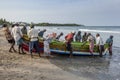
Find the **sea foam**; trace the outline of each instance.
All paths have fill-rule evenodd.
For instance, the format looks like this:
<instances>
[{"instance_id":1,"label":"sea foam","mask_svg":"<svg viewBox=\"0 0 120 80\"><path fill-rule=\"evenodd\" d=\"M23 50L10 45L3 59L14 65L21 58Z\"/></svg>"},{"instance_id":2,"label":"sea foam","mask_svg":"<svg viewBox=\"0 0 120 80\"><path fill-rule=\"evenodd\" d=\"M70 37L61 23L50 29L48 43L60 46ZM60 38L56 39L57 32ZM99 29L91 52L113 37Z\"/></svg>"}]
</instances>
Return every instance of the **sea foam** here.
<instances>
[{"instance_id":1,"label":"sea foam","mask_svg":"<svg viewBox=\"0 0 120 80\"><path fill-rule=\"evenodd\" d=\"M107 33L113 33L117 34L115 33L120 34L120 32L116 31L112 31L100 30L96 30L84 29L79 29L79 31L88 32L94 32Z\"/></svg>"}]
</instances>

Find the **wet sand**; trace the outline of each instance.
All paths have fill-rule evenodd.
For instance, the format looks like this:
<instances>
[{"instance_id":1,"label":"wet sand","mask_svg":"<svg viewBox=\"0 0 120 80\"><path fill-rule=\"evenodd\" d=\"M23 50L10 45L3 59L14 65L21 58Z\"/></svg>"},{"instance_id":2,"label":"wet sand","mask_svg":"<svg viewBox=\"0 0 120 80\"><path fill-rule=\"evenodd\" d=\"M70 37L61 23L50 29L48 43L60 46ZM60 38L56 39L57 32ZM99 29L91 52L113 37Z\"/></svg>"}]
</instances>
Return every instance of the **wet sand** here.
<instances>
[{"instance_id":1,"label":"wet sand","mask_svg":"<svg viewBox=\"0 0 120 80\"><path fill-rule=\"evenodd\" d=\"M53 57L48 59L44 57L41 58L40 59L36 53L32 59L29 54L30 53L28 53L24 55L20 55L17 53L9 53L8 50L9 46L10 46L7 42L0 29L0 80L120 80L120 48L114 47L113 50L113 56L109 56L108 54L105 56L101 58L97 56L98 57L84 56L74 56L74 57L70 59L67 55L60 55L54 54Z\"/></svg>"}]
</instances>

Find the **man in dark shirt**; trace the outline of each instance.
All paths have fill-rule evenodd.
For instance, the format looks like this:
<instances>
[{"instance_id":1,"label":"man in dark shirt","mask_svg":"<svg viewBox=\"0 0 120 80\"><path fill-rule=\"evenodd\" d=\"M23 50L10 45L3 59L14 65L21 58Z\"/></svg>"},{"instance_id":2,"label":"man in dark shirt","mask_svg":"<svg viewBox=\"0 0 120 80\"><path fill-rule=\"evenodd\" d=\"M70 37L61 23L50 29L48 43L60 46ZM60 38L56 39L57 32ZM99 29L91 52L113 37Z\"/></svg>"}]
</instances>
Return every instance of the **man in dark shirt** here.
<instances>
[{"instance_id":1,"label":"man in dark shirt","mask_svg":"<svg viewBox=\"0 0 120 80\"><path fill-rule=\"evenodd\" d=\"M63 33L61 32L56 38L58 41L62 35L63 37Z\"/></svg>"},{"instance_id":2,"label":"man in dark shirt","mask_svg":"<svg viewBox=\"0 0 120 80\"><path fill-rule=\"evenodd\" d=\"M111 35L106 41L106 42L108 45L107 51L108 50L109 50L109 54L112 55L112 50L113 40L113 36Z\"/></svg>"},{"instance_id":3,"label":"man in dark shirt","mask_svg":"<svg viewBox=\"0 0 120 80\"><path fill-rule=\"evenodd\" d=\"M39 37L43 37L44 33L45 31L46 33L46 29L43 30L38 33L38 34Z\"/></svg>"}]
</instances>

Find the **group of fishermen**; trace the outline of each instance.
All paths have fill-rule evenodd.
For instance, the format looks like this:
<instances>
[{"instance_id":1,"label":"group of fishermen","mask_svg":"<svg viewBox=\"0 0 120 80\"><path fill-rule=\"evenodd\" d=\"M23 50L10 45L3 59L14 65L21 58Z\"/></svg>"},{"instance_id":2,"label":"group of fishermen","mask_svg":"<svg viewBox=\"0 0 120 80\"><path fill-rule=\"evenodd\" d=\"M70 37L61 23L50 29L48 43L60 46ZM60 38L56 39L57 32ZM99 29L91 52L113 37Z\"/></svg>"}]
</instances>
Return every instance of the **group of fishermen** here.
<instances>
[{"instance_id":1,"label":"group of fishermen","mask_svg":"<svg viewBox=\"0 0 120 80\"><path fill-rule=\"evenodd\" d=\"M22 30L19 25L20 24L13 24L11 28L11 31L6 23L5 25L4 23L3 28L3 30L6 38L9 44L10 42L11 46L9 50L9 52L14 52L12 51L17 52L14 47L15 43L18 45L18 53L21 54L26 54L23 49L23 46L22 45L24 41L23 40L23 34L26 34L27 35L28 34L29 40L30 38L29 48L30 54L31 52L31 57L33 57L32 52L32 51L35 46L37 53L38 51L39 56L41 57L39 48L38 45L39 47L38 42L38 32L37 34L38 30L36 29L34 29L34 25L31 25L31 28L28 32L29 33L27 33L27 30L26 26L23 26Z\"/></svg>"},{"instance_id":2,"label":"group of fishermen","mask_svg":"<svg viewBox=\"0 0 120 80\"><path fill-rule=\"evenodd\" d=\"M3 24L3 30L6 38L9 44L10 43L11 45L9 51L10 52L17 52L14 47L15 43L18 45L18 53L21 54L27 54L24 51L22 46L23 42L23 34L24 34L28 35L29 41L30 39L29 46L29 50L32 58L33 56L33 54L32 54L34 47L39 55L40 58L41 56L41 55L39 47L38 37L43 37L44 33L45 31L46 33L46 29L45 29L41 31L37 29L34 28L34 25L31 25L29 30L27 32L27 30L26 26L23 26L22 30L19 26L19 24L13 24L11 28L11 30L10 30L8 25L7 24ZM83 46L86 42L89 42L89 50L91 54L92 56L94 51L94 46L98 46L99 48L100 57L102 57L102 53L104 49L104 44L102 39L100 35L100 34L97 33L96 35L96 39L91 33L87 33L85 32L82 37L81 35L81 31L78 31L77 35L75 32L76 31L73 31L71 32L65 36L65 41L67 50L70 51L70 56L68 57L72 57L73 55L73 51L72 47L71 42L74 41L74 37L75 37L75 41L79 42L83 42ZM54 39L59 40L62 35L63 37L63 33L61 32L58 36L56 33L48 34L44 39L44 53L50 54L49 44L51 39ZM106 41L109 47L104 51L109 51L110 55L112 55L112 48L113 40L113 36L111 35Z\"/></svg>"},{"instance_id":3,"label":"group of fishermen","mask_svg":"<svg viewBox=\"0 0 120 80\"><path fill-rule=\"evenodd\" d=\"M106 43L108 47L105 49L104 46L103 40L99 33L96 34L96 38L90 33L86 33L85 31L82 37L81 35L81 31L77 31L79 32L75 35L75 34L74 30L73 32L69 33L66 37L65 35L65 39L67 44L67 48L70 52L70 58L72 55L72 51L73 53L72 49L73 51L71 43L73 41L74 37L75 36L75 41L80 42L84 43L83 44L82 46L86 44L88 41L89 43L89 51L91 54L91 55L95 56L93 55L94 49L95 46L99 48L99 54L101 58L103 54L102 54L104 50L105 54L108 50L109 52L109 54L112 55L112 49L113 41L113 37L111 34L110 37L106 40L105 45Z\"/></svg>"}]
</instances>

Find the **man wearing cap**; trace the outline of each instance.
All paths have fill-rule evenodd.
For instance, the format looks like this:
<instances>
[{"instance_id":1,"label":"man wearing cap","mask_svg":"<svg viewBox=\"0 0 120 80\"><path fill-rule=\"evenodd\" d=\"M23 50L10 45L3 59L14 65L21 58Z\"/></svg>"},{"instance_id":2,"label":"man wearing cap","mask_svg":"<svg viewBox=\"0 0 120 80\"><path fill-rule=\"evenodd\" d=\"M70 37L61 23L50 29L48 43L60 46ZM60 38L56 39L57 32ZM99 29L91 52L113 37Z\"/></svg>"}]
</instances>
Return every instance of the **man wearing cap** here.
<instances>
[{"instance_id":1,"label":"man wearing cap","mask_svg":"<svg viewBox=\"0 0 120 80\"><path fill-rule=\"evenodd\" d=\"M72 55L73 52L71 43L73 40L73 38L75 34L75 31L72 31L72 32L65 36L66 43L66 47L69 52L70 50L70 56L69 56L71 59Z\"/></svg>"},{"instance_id":2,"label":"man wearing cap","mask_svg":"<svg viewBox=\"0 0 120 80\"><path fill-rule=\"evenodd\" d=\"M31 57L33 57L32 52L34 47L35 49L39 55L39 57L41 57L39 48L38 35L38 30L36 29L34 29L34 25L29 26L32 28L28 31L28 36L30 40L29 46L29 50L31 55Z\"/></svg>"}]
</instances>

